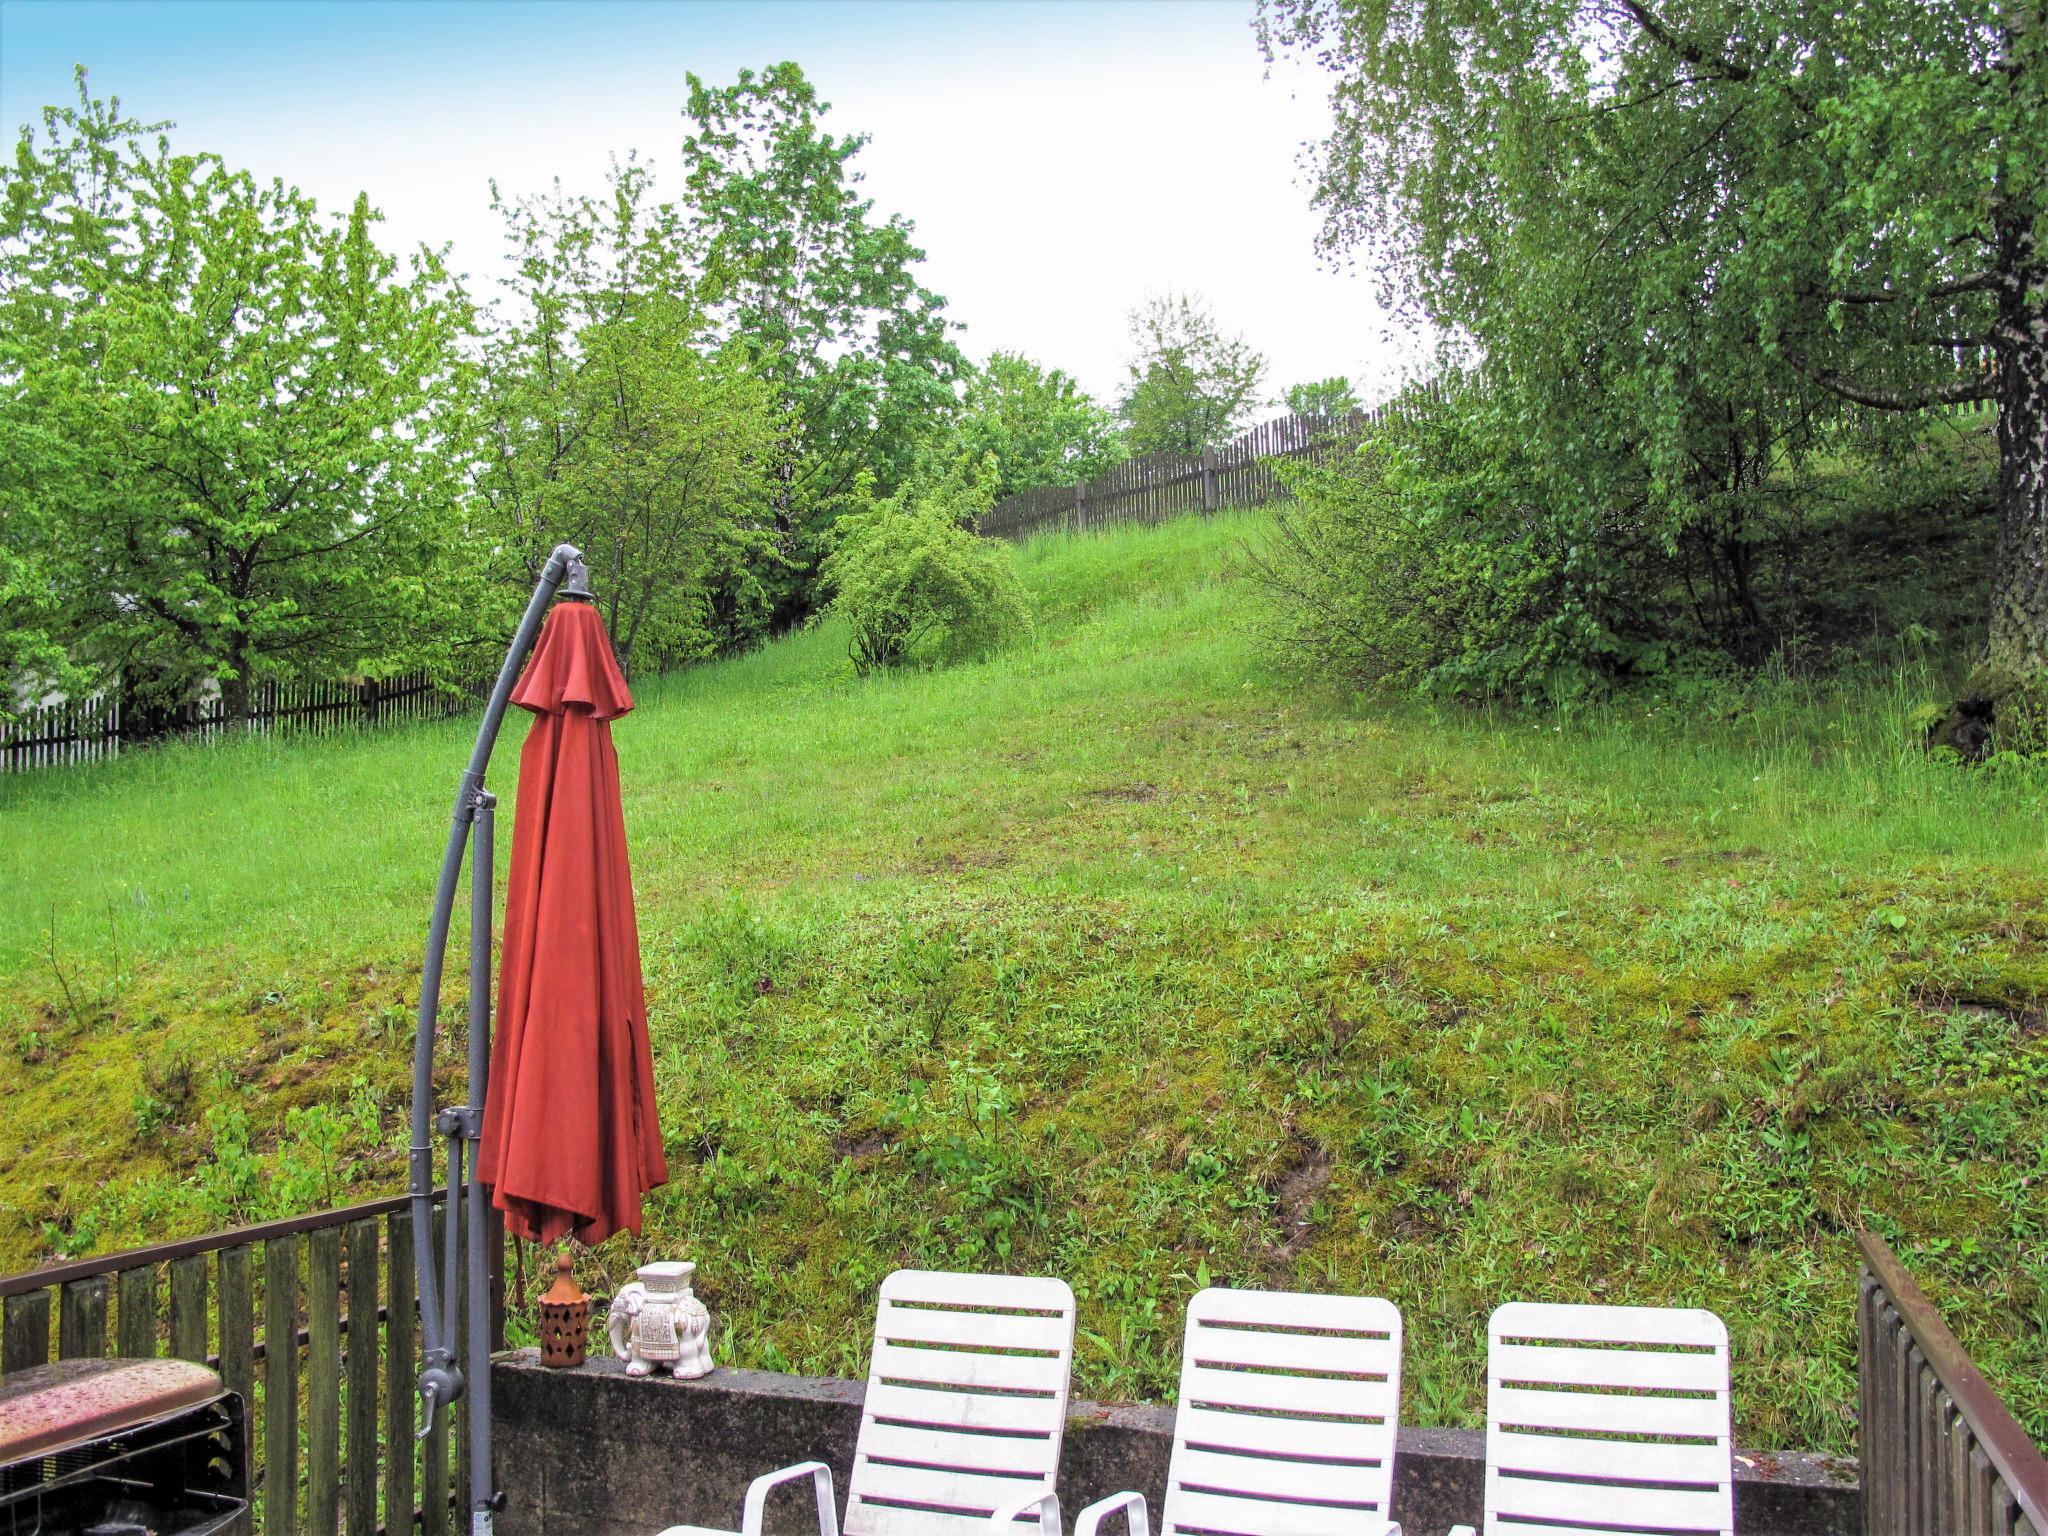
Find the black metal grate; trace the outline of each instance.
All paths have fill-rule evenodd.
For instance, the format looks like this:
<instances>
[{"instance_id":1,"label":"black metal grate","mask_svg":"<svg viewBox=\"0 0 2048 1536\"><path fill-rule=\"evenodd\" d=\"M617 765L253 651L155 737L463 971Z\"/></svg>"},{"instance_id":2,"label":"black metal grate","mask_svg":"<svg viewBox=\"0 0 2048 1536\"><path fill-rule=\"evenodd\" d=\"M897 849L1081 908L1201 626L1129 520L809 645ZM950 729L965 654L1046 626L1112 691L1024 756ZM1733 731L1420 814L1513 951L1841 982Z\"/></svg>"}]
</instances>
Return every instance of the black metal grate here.
<instances>
[{"instance_id":1,"label":"black metal grate","mask_svg":"<svg viewBox=\"0 0 2048 1536\"><path fill-rule=\"evenodd\" d=\"M0 1466L0 1536L206 1536L232 1528L247 1508L248 1478L242 1455L242 1404L231 1393L207 1404L50 1455Z\"/></svg>"}]
</instances>

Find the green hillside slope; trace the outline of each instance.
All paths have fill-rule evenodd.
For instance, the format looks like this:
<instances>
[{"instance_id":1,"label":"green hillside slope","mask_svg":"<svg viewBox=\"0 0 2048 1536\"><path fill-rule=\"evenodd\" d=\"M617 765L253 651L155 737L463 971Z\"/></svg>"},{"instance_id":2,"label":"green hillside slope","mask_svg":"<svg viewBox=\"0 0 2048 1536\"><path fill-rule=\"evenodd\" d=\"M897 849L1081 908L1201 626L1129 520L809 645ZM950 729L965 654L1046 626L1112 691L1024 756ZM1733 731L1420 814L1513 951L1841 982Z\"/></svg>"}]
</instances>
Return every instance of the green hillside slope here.
<instances>
[{"instance_id":1,"label":"green hillside slope","mask_svg":"<svg viewBox=\"0 0 2048 1536\"><path fill-rule=\"evenodd\" d=\"M731 1363L854 1372L878 1279L902 1263L1058 1272L1083 1298L1078 1388L1097 1397L1169 1397L1183 1303L1205 1281L1374 1290L1406 1311L1412 1420L1472 1424L1483 1410L1483 1318L1507 1297L1710 1305L1736 1335L1739 1434L1752 1445L1849 1447L1855 1225L1890 1235L2037 1434L2048 1432L2048 970L2043 808L2031 783L1936 768L1907 745L1905 692L1850 698L1823 691L1702 723L1637 706L1569 721L1429 713L1321 695L1267 672L1245 627L1254 590L1234 573L1250 517L1032 545L1019 556L1040 625L1034 645L976 667L855 682L831 627L643 687L618 740L673 1181L652 1200L649 1233L585 1256L586 1284L607 1290L647 1256L695 1257ZM380 735L141 753L105 769L0 781L0 1269L400 1189L413 996L430 887L471 721ZM459 1089L460 994L447 1000L449 1091ZM518 727L501 744L492 783L511 803Z\"/></svg>"}]
</instances>

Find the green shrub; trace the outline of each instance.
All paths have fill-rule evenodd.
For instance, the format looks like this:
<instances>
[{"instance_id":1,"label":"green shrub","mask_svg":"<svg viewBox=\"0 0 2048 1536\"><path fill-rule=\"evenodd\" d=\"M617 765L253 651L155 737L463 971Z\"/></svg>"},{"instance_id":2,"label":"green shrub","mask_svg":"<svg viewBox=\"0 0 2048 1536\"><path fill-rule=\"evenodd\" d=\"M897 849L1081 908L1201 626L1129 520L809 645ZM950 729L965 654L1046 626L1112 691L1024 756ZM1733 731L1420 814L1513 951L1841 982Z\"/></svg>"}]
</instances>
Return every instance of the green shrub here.
<instances>
[{"instance_id":1,"label":"green shrub","mask_svg":"<svg viewBox=\"0 0 2048 1536\"><path fill-rule=\"evenodd\" d=\"M1936 418L1874 437L1842 432L1806 455L1782 453L1729 489L1694 481L1658 482L1628 452L1589 447L1577 461L1528 443L1512 397L1467 390L1375 429L1355 452L1328 464L1283 468L1295 496L1253 564L1277 598L1266 625L1282 657L1302 670L1356 684L1563 706L1645 676L1678 681L1731 675L1776 657L1802 670L1919 635L1967 644L1981 609L1981 585L1951 576L1979 565L1959 557L1987 536L1990 457L1977 426Z\"/></svg>"},{"instance_id":2,"label":"green shrub","mask_svg":"<svg viewBox=\"0 0 2048 1536\"><path fill-rule=\"evenodd\" d=\"M972 531L974 522L990 506L997 473L993 456L962 462L937 481L910 486L890 498L875 500L866 477L856 491L856 508L839 519L825 573L835 593L830 611L846 622L851 633L849 652L859 674L897 665L945 663L977 657L1032 631L1029 607L1009 549Z\"/></svg>"},{"instance_id":3,"label":"green shrub","mask_svg":"<svg viewBox=\"0 0 2048 1536\"><path fill-rule=\"evenodd\" d=\"M1271 539L1254 557L1254 569L1278 598L1269 616L1268 633L1286 660L1300 668L1354 684L1469 694L1556 698L1585 691L1631 644L1604 624L1602 577L1573 518L1544 515L1520 458L1469 404L1418 405L1418 415L1377 428L1354 453L1327 465L1298 464L1283 469L1297 501L1277 518Z\"/></svg>"}]
</instances>

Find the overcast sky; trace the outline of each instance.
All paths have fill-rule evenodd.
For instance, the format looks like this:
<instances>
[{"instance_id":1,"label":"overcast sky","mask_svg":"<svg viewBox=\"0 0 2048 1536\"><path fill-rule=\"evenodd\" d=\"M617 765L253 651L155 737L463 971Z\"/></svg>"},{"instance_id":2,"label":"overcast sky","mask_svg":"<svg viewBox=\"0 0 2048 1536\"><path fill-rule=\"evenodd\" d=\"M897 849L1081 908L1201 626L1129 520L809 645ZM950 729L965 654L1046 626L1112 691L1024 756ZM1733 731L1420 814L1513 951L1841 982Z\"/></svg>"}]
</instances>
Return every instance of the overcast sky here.
<instances>
[{"instance_id":1,"label":"overcast sky","mask_svg":"<svg viewBox=\"0 0 2048 1536\"><path fill-rule=\"evenodd\" d=\"M10 135L48 103L70 100L72 65L87 64L96 94L118 94L132 117L174 120L177 142L295 184L337 210L363 189L386 216L385 244L453 243L455 264L483 291L501 259L500 227L487 206L493 176L508 193L542 188L557 176L572 190L599 188L611 152L637 148L670 174L678 164L686 70L725 83L742 67L796 59L832 104L829 127L873 135L859 162L879 210L909 215L928 254L924 280L946 297L970 355L1015 349L1070 372L1105 400L1116 395L1127 350L1126 312L1151 292L1194 289L1270 357L1269 394L1299 380L1346 372L1370 399L1388 390L1408 348L1388 336L1366 276L1322 263L1299 151L1327 121L1323 80L1290 60L1267 69L1254 41L1250 0L842 0L720 4L665 0L446 0L435 4L373 0L0 0L0 119Z\"/></svg>"}]
</instances>

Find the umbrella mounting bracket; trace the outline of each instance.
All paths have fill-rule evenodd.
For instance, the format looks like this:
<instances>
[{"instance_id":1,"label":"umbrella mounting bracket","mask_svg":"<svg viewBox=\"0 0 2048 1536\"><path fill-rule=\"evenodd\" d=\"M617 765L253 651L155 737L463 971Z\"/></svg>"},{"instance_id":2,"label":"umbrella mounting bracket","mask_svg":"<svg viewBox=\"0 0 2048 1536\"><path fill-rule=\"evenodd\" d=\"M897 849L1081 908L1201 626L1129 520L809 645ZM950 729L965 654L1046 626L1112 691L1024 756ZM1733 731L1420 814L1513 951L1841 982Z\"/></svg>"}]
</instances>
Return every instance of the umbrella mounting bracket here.
<instances>
[{"instance_id":1,"label":"umbrella mounting bracket","mask_svg":"<svg viewBox=\"0 0 2048 1536\"><path fill-rule=\"evenodd\" d=\"M504 1501L493 1476L489 1367L490 1303L485 1254L485 1223L492 1192L476 1175L490 1056L494 795L484 788L485 772L518 675L558 589L565 598L589 599L581 551L564 543L551 552L518 624L492 689L470 757L457 786L451 826L438 881L421 978L415 1036L409 1176L423 1367L418 1383L423 1410L419 1439L434 1431L438 1415L459 1399L470 1401L463 1427L469 1439L471 1536L488 1536ZM449 926L465 857L470 866L468 1103L434 1111L434 1044ZM446 1245L438 1266L434 1238L432 1138L437 1130L447 1141ZM465 1312L465 1326L458 1341L456 1319Z\"/></svg>"},{"instance_id":2,"label":"umbrella mounting bracket","mask_svg":"<svg viewBox=\"0 0 2048 1536\"><path fill-rule=\"evenodd\" d=\"M435 1127L445 1137L477 1141L481 1139L483 1111L479 1106L445 1106L436 1116Z\"/></svg>"}]
</instances>

